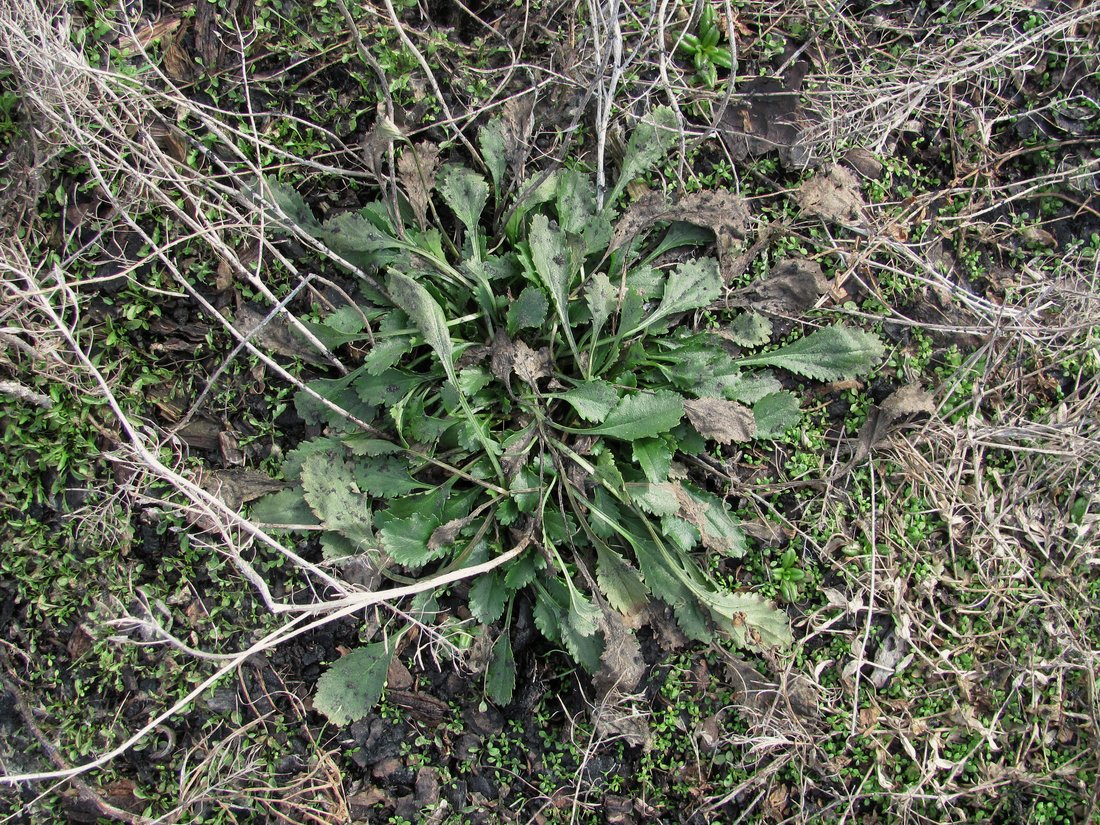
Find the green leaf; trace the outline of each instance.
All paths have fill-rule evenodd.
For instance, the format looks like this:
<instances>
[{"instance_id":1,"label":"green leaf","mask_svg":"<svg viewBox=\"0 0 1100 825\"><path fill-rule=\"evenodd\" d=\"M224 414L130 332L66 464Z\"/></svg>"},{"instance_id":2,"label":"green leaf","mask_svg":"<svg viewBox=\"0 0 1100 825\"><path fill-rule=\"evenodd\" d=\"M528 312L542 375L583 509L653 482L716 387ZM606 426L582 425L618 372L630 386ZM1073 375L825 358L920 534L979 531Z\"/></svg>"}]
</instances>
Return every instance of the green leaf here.
<instances>
[{"instance_id":1,"label":"green leaf","mask_svg":"<svg viewBox=\"0 0 1100 825\"><path fill-rule=\"evenodd\" d=\"M665 483L631 483L626 485L626 490L632 501L645 511L656 516L672 516L679 510L680 505L673 484Z\"/></svg>"},{"instance_id":2,"label":"green leaf","mask_svg":"<svg viewBox=\"0 0 1100 825\"><path fill-rule=\"evenodd\" d=\"M353 373L338 379L315 379L307 384L308 388L340 409L351 414L364 421L369 422L374 418L376 410L373 402L362 398L353 387L358 377ZM323 403L303 390L295 394L295 408L299 416L309 425L318 425L323 424L339 432L344 432L358 427L334 409Z\"/></svg>"},{"instance_id":3,"label":"green leaf","mask_svg":"<svg viewBox=\"0 0 1100 825\"><path fill-rule=\"evenodd\" d=\"M428 291L420 284L401 272L391 271L388 283L391 295L394 301L409 317L423 336L424 340L436 353L453 383L453 349L445 317L439 305Z\"/></svg>"},{"instance_id":4,"label":"green leaf","mask_svg":"<svg viewBox=\"0 0 1100 825\"><path fill-rule=\"evenodd\" d=\"M377 375L393 367L407 354L412 351L412 339L408 336L393 336L385 338L378 338L371 350L364 358L363 363L368 374Z\"/></svg>"},{"instance_id":5,"label":"green leaf","mask_svg":"<svg viewBox=\"0 0 1100 825\"><path fill-rule=\"evenodd\" d=\"M774 438L782 435L790 428L798 424L801 420L801 413L798 398L790 392L782 391L769 394L757 401L753 408L757 430L756 438Z\"/></svg>"},{"instance_id":6,"label":"green leaf","mask_svg":"<svg viewBox=\"0 0 1100 825\"><path fill-rule=\"evenodd\" d=\"M359 433L343 438L343 444L356 456L378 456L395 454L404 452L403 448L398 444L382 439L376 438L366 433Z\"/></svg>"},{"instance_id":7,"label":"green leaf","mask_svg":"<svg viewBox=\"0 0 1100 825\"><path fill-rule=\"evenodd\" d=\"M653 393L639 392L624 398L610 412L601 424L583 432L608 436L628 441L655 436L670 430L677 425L685 413L681 396L673 392L661 390Z\"/></svg>"},{"instance_id":8,"label":"green leaf","mask_svg":"<svg viewBox=\"0 0 1100 825\"><path fill-rule=\"evenodd\" d=\"M301 473L302 484L305 500L327 529L336 531L357 543L372 541L374 536L371 530L372 512L369 498L363 495L357 486L350 466L326 453L316 453L308 456L302 464Z\"/></svg>"},{"instance_id":9,"label":"green leaf","mask_svg":"<svg viewBox=\"0 0 1100 825\"><path fill-rule=\"evenodd\" d=\"M320 521L307 504L301 487L292 487L266 495L251 504L249 518L253 521L274 525L318 525Z\"/></svg>"},{"instance_id":10,"label":"green leaf","mask_svg":"<svg viewBox=\"0 0 1100 825\"><path fill-rule=\"evenodd\" d=\"M432 551L428 546L428 542L436 528L440 526L440 519L433 514L415 513L404 518L390 518L379 531L383 548L397 564L412 568L418 568L437 558L444 556L448 551L446 547Z\"/></svg>"},{"instance_id":11,"label":"green leaf","mask_svg":"<svg viewBox=\"0 0 1100 825\"><path fill-rule=\"evenodd\" d=\"M770 319L756 312L744 312L737 316L726 329L727 336L735 343L743 347L755 347L765 344L770 340L772 333L772 323Z\"/></svg>"},{"instance_id":12,"label":"green leaf","mask_svg":"<svg viewBox=\"0 0 1100 825\"><path fill-rule=\"evenodd\" d=\"M393 498L405 495L419 489L428 487L412 478L409 472L408 463L404 458L393 455L372 457L363 457L354 464L354 478L360 490L379 498Z\"/></svg>"},{"instance_id":13,"label":"green leaf","mask_svg":"<svg viewBox=\"0 0 1100 825\"><path fill-rule=\"evenodd\" d=\"M499 705L506 705L511 702L514 692L517 670L507 627L497 639L493 646L485 678L485 687L487 698Z\"/></svg>"},{"instance_id":14,"label":"green leaf","mask_svg":"<svg viewBox=\"0 0 1100 825\"><path fill-rule=\"evenodd\" d=\"M869 372L880 362L884 354L884 348L879 338L873 334L857 329L838 325L820 329L802 339L773 351L741 359L736 362L742 366L769 366L778 367L814 380L827 381L856 378Z\"/></svg>"},{"instance_id":15,"label":"green leaf","mask_svg":"<svg viewBox=\"0 0 1100 825\"><path fill-rule=\"evenodd\" d=\"M649 590L641 578L641 574L618 553L600 543L597 547L597 581L601 590L611 605L623 615L632 615L643 609L648 601Z\"/></svg>"},{"instance_id":16,"label":"green leaf","mask_svg":"<svg viewBox=\"0 0 1100 825\"><path fill-rule=\"evenodd\" d=\"M605 273L598 272L591 276L585 289L585 297L592 320L592 338L593 344L598 338L599 332L615 310L617 298L617 291Z\"/></svg>"},{"instance_id":17,"label":"green leaf","mask_svg":"<svg viewBox=\"0 0 1100 825\"><path fill-rule=\"evenodd\" d=\"M340 214L325 222L322 238L330 248L339 253L371 253L400 248L403 243L381 229L366 217L358 213L349 212Z\"/></svg>"},{"instance_id":18,"label":"green leaf","mask_svg":"<svg viewBox=\"0 0 1100 825\"><path fill-rule=\"evenodd\" d=\"M723 500L712 494L687 485L681 485L680 490L680 515L699 530L701 539L706 548L736 558L743 556L747 550L745 535L731 518L728 506Z\"/></svg>"},{"instance_id":19,"label":"green leaf","mask_svg":"<svg viewBox=\"0 0 1100 825\"><path fill-rule=\"evenodd\" d=\"M392 369L388 369L376 375L362 374L354 378L351 384L355 391L361 399L369 404L390 407L399 402L423 383L433 377L429 374L417 374Z\"/></svg>"},{"instance_id":20,"label":"green leaf","mask_svg":"<svg viewBox=\"0 0 1100 825\"><path fill-rule=\"evenodd\" d=\"M328 561L343 559L355 555L360 551L357 545L338 533L332 532L324 532L320 539L323 558Z\"/></svg>"},{"instance_id":21,"label":"green leaf","mask_svg":"<svg viewBox=\"0 0 1100 825\"><path fill-rule=\"evenodd\" d=\"M632 446L634 460L642 470L648 480L656 484L667 480L673 453L671 446L662 438L635 439Z\"/></svg>"},{"instance_id":22,"label":"green leaf","mask_svg":"<svg viewBox=\"0 0 1100 825\"><path fill-rule=\"evenodd\" d=\"M569 586L570 606L567 622L576 632L583 636L590 636L596 633L600 616L600 608L574 587Z\"/></svg>"},{"instance_id":23,"label":"green leaf","mask_svg":"<svg viewBox=\"0 0 1100 825\"><path fill-rule=\"evenodd\" d=\"M724 629L739 646L759 650L775 647L785 647L791 644L792 636L787 615L759 595L752 593L708 593L699 597L711 610L717 619L725 619L721 624Z\"/></svg>"},{"instance_id":24,"label":"green leaf","mask_svg":"<svg viewBox=\"0 0 1100 825\"><path fill-rule=\"evenodd\" d=\"M503 575L497 569L480 575L469 590L469 605L470 611L478 621L484 624L491 624L501 617L511 592L507 586Z\"/></svg>"},{"instance_id":25,"label":"green leaf","mask_svg":"<svg viewBox=\"0 0 1100 825\"><path fill-rule=\"evenodd\" d=\"M546 587L536 586L535 592L536 596L533 611L533 619L536 626L545 638L552 643L561 642L561 629L564 616L564 610Z\"/></svg>"},{"instance_id":26,"label":"green leaf","mask_svg":"<svg viewBox=\"0 0 1100 825\"><path fill-rule=\"evenodd\" d=\"M298 191L292 187L283 184L270 177L264 177L264 183L270 192L270 199L287 217L291 223L312 235L319 234L320 226L315 217L312 210Z\"/></svg>"},{"instance_id":27,"label":"green leaf","mask_svg":"<svg viewBox=\"0 0 1100 825\"><path fill-rule=\"evenodd\" d=\"M493 181L494 188L499 192L507 166L507 152L504 134L503 118L497 117L491 120L479 131L478 142L481 149L483 159Z\"/></svg>"},{"instance_id":28,"label":"green leaf","mask_svg":"<svg viewBox=\"0 0 1100 825\"><path fill-rule=\"evenodd\" d=\"M620 394L614 387L607 383L599 380L595 380L579 384L565 393L556 396L571 405L580 417L586 421L597 423L604 422L610 412L619 402Z\"/></svg>"},{"instance_id":29,"label":"green leaf","mask_svg":"<svg viewBox=\"0 0 1100 825\"><path fill-rule=\"evenodd\" d=\"M567 333L569 329L568 306L568 296L571 278L569 264L569 253L564 234L559 230L551 227L545 215L537 214L531 220L528 238L535 274L550 295L559 319Z\"/></svg>"},{"instance_id":30,"label":"green leaf","mask_svg":"<svg viewBox=\"0 0 1100 825\"><path fill-rule=\"evenodd\" d=\"M690 522L676 516L670 516L661 519L662 535L667 538L679 549L685 552L691 552L699 542L700 538L699 531Z\"/></svg>"},{"instance_id":31,"label":"green leaf","mask_svg":"<svg viewBox=\"0 0 1100 825\"><path fill-rule=\"evenodd\" d=\"M564 170L558 178L557 197L557 210L560 227L563 231L583 238L585 255L605 251L610 241L612 233L612 226L607 214L598 212L596 208L595 187L590 177L582 172L571 170Z\"/></svg>"},{"instance_id":32,"label":"green leaf","mask_svg":"<svg viewBox=\"0 0 1100 825\"><path fill-rule=\"evenodd\" d=\"M509 308L507 315L507 325L509 334L514 334L520 329L541 327L545 320L548 307L548 301L543 290L534 286L526 286Z\"/></svg>"},{"instance_id":33,"label":"green leaf","mask_svg":"<svg viewBox=\"0 0 1100 825\"><path fill-rule=\"evenodd\" d=\"M342 726L366 717L378 702L381 697L390 665L397 646L397 638L391 638L387 642L366 645L350 652L334 662L318 681L313 703L315 708L322 713L334 724Z\"/></svg>"},{"instance_id":34,"label":"green leaf","mask_svg":"<svg viewBox=\"0 0 1100 825\"><path fill-rule=\"evenodd\" d=\"M487 203L489 191L488 185L482 176L463 166L452 165L445 168L439 191L444 200L463 224L470 234L476 234L482 213Z\"/></svg>"},{"instance_id":35,"label":"green leaf","mask_svg":"<svg viewBox=\"0 0 1100 825\"><path fill-rule=\"evenodd\" d=\"M661 301L656 311L641 326L649 327L657 324L670 316L708 306L720 295L723 285L717 261L711 258L701 258L682 263L671 273L665 286Z\"/></svg>"},{"instance_id":36,"label":"green leaf","mask_svg":"<svg viewBox=\"0 0 1100 825\"><path fill-rule=\"evenodd\" d=\"M577 235L583 234L585 227L596 213L595 189L590 178L585 174L575 170L566 169L559 174L557 182L557 209L559 226L563 231Z\"/></svg>"},{"instance_id":37,"label":"green leaf","mask_svg":"<svg viewBox=\"0 0 1100 825\"><path fill-rule=\"evenodd\" d=\"M619 179L609 193L605 201L605 209L613 205L628 184L638 177L649 171L661 161L670 149L679 139L681 133L675 112L670 107L657 107L635 127L625 150Z\"/></svg>"},{"instance_id":38,"label":"green leaf","mask_svg":"<svg viewBox=\"0 0 1100 825\"><path fill-rule=\"evenodd\" d=\"M505 573L505 583L508 589L514 592L522 589L533 581L539 571L546 567L546 558L536 551L531 550L524 553L518 558L509 564Z\"/></svg>"}]
</instances>

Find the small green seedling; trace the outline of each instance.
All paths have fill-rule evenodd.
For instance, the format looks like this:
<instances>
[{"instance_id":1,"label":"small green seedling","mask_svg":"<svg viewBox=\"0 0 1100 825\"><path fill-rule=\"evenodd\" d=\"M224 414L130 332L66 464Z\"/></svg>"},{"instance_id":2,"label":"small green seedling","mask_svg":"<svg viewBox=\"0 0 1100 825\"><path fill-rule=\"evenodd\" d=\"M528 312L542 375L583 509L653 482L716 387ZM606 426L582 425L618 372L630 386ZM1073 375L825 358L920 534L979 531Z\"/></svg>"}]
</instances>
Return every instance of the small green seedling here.
<instances>
[{"instance_id":1,"label":"small green seedling","mask_svg":"<svg viewBox=\"0 0 1100 825\"><path fill-rule=\"evenodd\" d=\"M692 61L698 79L705 87L713 89L718 83L718 68L727 71L732 70L732 55L728 45L721 45L722 33L717 13L711 3L707 2L704 6L698 24L697 35L684 34L680 42L679 52Z\"/></svg>"},{"instance_id":2,"label":"small green seedling","mask_svg":"<svg viewBox=\"0 0 1100 825\"><path fill-rule=\"evenodd\" d=\"M788 548L772 567L772 576L779 584L779 592L783 599L790 603L797 601L799 597L799 585L806 577L805 573L799 566L799 560L797 554L793 548Z\"/></svg>"}]
</instances>

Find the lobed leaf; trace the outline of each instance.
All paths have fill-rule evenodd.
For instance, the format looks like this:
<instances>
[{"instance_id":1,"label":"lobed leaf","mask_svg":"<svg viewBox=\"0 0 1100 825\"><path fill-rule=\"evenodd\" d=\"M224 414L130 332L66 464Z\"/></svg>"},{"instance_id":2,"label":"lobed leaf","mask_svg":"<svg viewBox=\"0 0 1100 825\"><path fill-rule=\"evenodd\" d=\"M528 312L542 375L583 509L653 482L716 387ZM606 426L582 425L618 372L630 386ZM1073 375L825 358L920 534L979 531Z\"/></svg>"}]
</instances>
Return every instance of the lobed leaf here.
<instances>
[{"instance_id":1,"label":"lobed leaf","mask_svg":"<svg viewBox=\"0 0 1100 825\"><path fill-rule=\"evenodd\" d=\"M624 398L609 412L601 424L584 432L595 435L604 435L627 441L651 437L667 432L677 425L684 414L684 403L679 394L665 390L650 393L639 392Z\"/></svg>"},{"instance_id":2,"label":"lobed leaf","mask_svg":"<svg viewBox=\"0 0 1100 825\"><path fill-rule=\"evenodd\" d=\"M440 194L471 235L477 232L481 217L488 200L489 188L484 178L466 167L454 165L446 167L439 189Z\"/></svg>"},{"instance_id":3,"label":"lobed leaf","mask_svg":"<svg viewBox=\"0 0 1100 825\"><path fill-rule=\"evenodd\" d=\"M873 334L854 328L837 325L820 329L805 337L774 351L740 359L736 362L742 366L769 366L778 367L814 380L827 381L856 378L870 372L881 360L884 354L884 348L879 338Z\"/></svg>"},{"instance_id":4,"label":"lobed leaf","mask_svg":"<svg viewBox=\"0 0 1100 825\"><path fill-rule=\"evenodd\" d=\"M599 424L604 421L620 400L620 393L612 385L600 380L593 380L579 384L565 393L557 396L572 406L579 416L586 421Z\"/></svg>"},{"instance_id":5,"label":"lobed leaf","mask_svg":"<svg viewBox=\"0 0 1100 825\"><path fill-rule=\"evenodd\" d=\"M397 639L390 639L388 644L384 642L367 645L350 652L334 662L318 681L313 702L315 708L322 713L334 724L342 726L366 717L378 702L384 689L387 675L396 647Z\"/></svg>"}]
</instances>

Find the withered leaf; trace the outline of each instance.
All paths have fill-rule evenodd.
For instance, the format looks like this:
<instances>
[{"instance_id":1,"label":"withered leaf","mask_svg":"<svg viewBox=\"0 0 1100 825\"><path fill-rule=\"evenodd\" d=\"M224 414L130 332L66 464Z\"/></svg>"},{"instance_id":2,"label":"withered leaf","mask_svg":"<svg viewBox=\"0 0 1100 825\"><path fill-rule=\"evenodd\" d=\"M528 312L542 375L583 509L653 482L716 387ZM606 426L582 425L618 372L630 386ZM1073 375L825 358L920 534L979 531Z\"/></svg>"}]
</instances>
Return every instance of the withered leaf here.
<instances>
[{"instance_id":1,"label":"withered leaf","mask_svg":"<svg viewBox=\"0 0 1100 825\"><path fill-rule=\"evenodd\" d=\"M802 82L809 69L809 64L802 59L792 64L784 77L757 77L740 84L738 99L727 108L718 126L719 132L734 160L738 161L776 151L785 164L800 166L809 161L812 148L803 138L804 132L817 115L804 107L801 100Z\"/></svg>"},{"instance_id":2,"label":"withered leaf","mask_svg":"<svg viewBox=\"0 0 1100 825\"><path fill-rule=\"evenodd\" d=\"M473 514L462 518L454 519L443 524L434 530L429 538L427 546L430 551L437 551L454 542L462 531L473 519Z\"/></svg>"},{"instance_id":3,"label":"withered leaf","mask_svg":"<svg viewBox=\"0 0 1100 825\"><path fill-rule=\"evenodd\" d=\"M440 163L439 159L440 151L437 145L427 141L408 146L397 161L399 177L417 221L421 228L426 228L427 211Z\"/></svg>"},{"instance_id":4,"label":"withered leaf","mask_svg":"<svg viewBox=\"0 0 1100 825\"><path fill-rule=\"evenodd\" d=\"M595 682L602 695L614 690L624 693L629 693L635 689L645 674L645 665L640 645L634 633L626 624L622 616L616 610L604 609L598 623L604 637L604 650L600 658L601 666L595 677Z\"/></svg>"},{"instance_id":5,"label":"withered leaf","mask_svg":"<svg viewBox=\"0 0 1100 825\"><path fill-rule=\"evenodd\" d=\"M723 445L751 440L755 436L756 430L755 416L750 408L735 402L711 398L685 399L684 407L690 422L702 436Z\"/></svg>"},{"instance_id":6,"label":"withered leaf","mask_svg":"<svg viewBox=\"0 0 1100 825\"><path fill-rule=\"evenodd\" d=\"M935 405L932 395L918 385L912 384L900 388L893 393L880 405L872 407L857 437L853 455L847 464L851 466L862 461L870 454L871 450L887 437L900 419L919 414L934 414Z\"/></svg>"},{"instance_id":7,"label":"withered leaf","mask_svg":"<svg viewBox=\"0 0 1100 825\"><path fill-rule=\"evenodd\" d=\"M729 299L730 306L747 307L759 313L779 317L794 318L815 304L820 296L828 291L829 283L818 263L808 259L791 257L784 259L774 266L769 276L734 293Z\"/></svg>"},{"instance_id":8,"label":"withered leaf","mask_svg":"<svg viewBox=\"0 0 1100 825\"><path fill-rule=\"evenodd\" d=\"M803 210L829 221L842 224L857 224L861 222L863 208L865 204L859 189L859 183L854 174L845 167L834 165L825 173L818 173L803 183L796 196L797 201Z\"/></svg>"},{"instance_id":9,"label":"withered leaf","mask_svg":"<svg viewBox=\"0 0 1100 825\"><path fill-rule=\"evenodd\" d=\"M610 245L611 251L627 243L641 232L659 221L681 221L713 230L725 281L741 273L731 271L734 266L734 246L747 237L750 214L745 200L729 190L719 189L688 194L674 204L666 204L659 193L651 193L634 202L625 212L616 226Z\"/></svg>"},{"instance_id":10,"label":"withered leaf","mask_svg":"<svg viewBox=\"0 0 1100 825\"><path fill-rule=\"evenodd\" d=\"M534 388L538 379L548 377L552 374L552 364L549 350L545 346L536 351L531 349L524 341L517 341L514 345L513 368L518 377Z\"/></svg>"},{"instance_id":11,"label":"withered leaf","mask_svg":"<svg viewBox=\"0 0 1100 825\"><path fill-rule=\"evenodd\" d=\"M490 370L497 379L507 382L511 374L515 357L515 345L503 330L498 328L490 349Z\"/></svg>"}]
</instances>

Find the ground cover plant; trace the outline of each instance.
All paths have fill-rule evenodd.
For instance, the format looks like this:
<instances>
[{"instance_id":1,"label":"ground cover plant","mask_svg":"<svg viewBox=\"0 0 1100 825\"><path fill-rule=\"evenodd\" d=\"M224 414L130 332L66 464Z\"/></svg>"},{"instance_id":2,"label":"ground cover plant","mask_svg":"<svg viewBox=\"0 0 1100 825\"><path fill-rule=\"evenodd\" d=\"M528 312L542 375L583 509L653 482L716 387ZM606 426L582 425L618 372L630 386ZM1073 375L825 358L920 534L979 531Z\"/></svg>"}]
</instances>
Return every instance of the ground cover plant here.
<instances>
[{"instance_id":1,"label":"ground cover plant","mask_svg":"<svg viewBox=\"0 0 1100 825\"><path fill-rule=\"evenodd\" d=\"M1098 67L1095 4L1028 2L505 4L244 2L138 5L84 0L75 4L13 3L0 7L0 284L0 498L5 546L0 568L0 805L9 821L572 822L1094 822L1100 739L1097 504Z\"/></svg>"},{"instance_id":2,"label":"ground cover plant","mask_svg":"<svg viewBox=\"0 0 1100 825\"><path fill-rule=\"evenodd\" d=\"M310 382L297 407L307 421L336 429L289 453L283 475L296 486L258 502L251 515L263 523L318 523L329 558L366 553L375 567L443 575L492 560L504 562L469 585L469 612L486 627L506 617L492 649L486 676L487 695L501 705L511 701L516 680L509 630L516 598L527 589L533 596L535 625L550 642L563 645L583 668L631 691L640 678L641 653L632 629L643 623L650 596L672 606L681 629L696 641L710 641L713 627L742 646L762 650L789 642L786 617L752 593L726 593L694 556L696 550L739 559L749 547L723 500L691 480L683 462L708 448L779 436L799 422L799 401L764 366L824 381L854 379L872 370L884 352L875 335L836 324L768 352L741 352L770 342L772 322L751 310L701 332L683 320L718 303L725 286L718 259L701 254L672 262L671 256L713 240L728 244L747 233L745 204L730 193L713 192L666 207L635 208L613 225L613 205L628 182L655 167L676 135L672 112L662 108L638 125L624 153L622 174L600 208L595 185L582 171L560 171L533 181L509 180L503 122L493 121L479 135L492 182L462 165L439 166L439 148L427 143L406 146L399 162L404 198L396 204L381 202L319 222L296 193L269 183L274 200L295 228L311 235L359 275L364 299L341 308L313 331L325 342L360 345L364 364L340 378ZM344 657L322 681L315 704L339 724L363 717L379 696L393 646L377 644ZM515 201L496 198L496 214L507 219L498 237L482 223L491 212L490 194L509 186L519 194ZM454 238L427 222L444 214L443 203L457 221ZM435 594L427 590L417 612L436 612Z\"/></svg>"}]
</instances>

